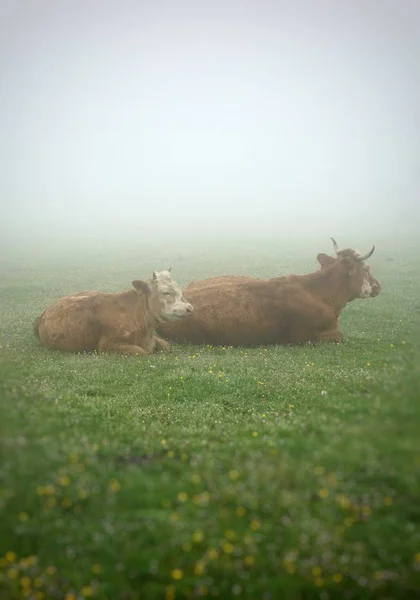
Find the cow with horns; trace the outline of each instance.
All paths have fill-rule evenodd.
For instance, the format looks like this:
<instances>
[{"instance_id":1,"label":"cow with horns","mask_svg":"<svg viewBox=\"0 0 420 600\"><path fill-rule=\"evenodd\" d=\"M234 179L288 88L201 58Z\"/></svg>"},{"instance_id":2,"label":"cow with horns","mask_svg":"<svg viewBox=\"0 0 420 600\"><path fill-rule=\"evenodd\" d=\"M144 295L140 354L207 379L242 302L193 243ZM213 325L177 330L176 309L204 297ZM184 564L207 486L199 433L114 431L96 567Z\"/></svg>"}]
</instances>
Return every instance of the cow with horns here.
<instances>
[{"instance_id":1,"label":"cow with horns","mask_svg":"<svg viewBox=\"0 0 420 600\"><path fill-rule=\"evenodd\" d=\"M266 279L236 276L224 276L193 282L185 289L184 296L194 307L194 313L190 318L179 322L160 324L158 332L166 338L186 343L240 346L256 346L274 344L293 345L311 342L339 342L344 338L338 327L338 320L341 312L347 303L357 298L377 297L381 290L380 283L371 275L369 267L364 263L374 252L375 246L364 256L353 249L340 249L332 237L336 258L321 253L317 257L322 269L306 275L291 275Z\"/></svg>"}]
</instances>

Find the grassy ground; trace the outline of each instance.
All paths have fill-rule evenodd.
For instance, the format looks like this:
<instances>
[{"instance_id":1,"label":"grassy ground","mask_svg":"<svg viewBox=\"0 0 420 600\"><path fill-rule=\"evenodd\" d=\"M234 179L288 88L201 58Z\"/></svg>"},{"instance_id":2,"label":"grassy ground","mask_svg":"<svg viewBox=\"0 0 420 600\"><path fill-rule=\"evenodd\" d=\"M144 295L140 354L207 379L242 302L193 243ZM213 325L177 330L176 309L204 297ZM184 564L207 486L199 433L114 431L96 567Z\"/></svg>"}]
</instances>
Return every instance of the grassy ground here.
<instances>
[{"instance_id":1,"label":"grassy ground","mask_svg":"<svg viewBox=\"0 0 420 600\"><path fill-rule=\"evenodd\" d=\"M140 358L99 355L67 355L41 349L31 331L32 320L56 297L85 288L115 291L128 287L133 278L150 276L152 270L173 266L174 277L184 286L191 279L226 273L246 273L263 276L314 270L316 252L329 252L329 245L240 244L174 247L112 247L81 250L30 251L4 255L1 262L1 330L0 599L37 598L164 599L204 597L262 599L415 599L420 591L420 327L420 269L413 246L402 248L384 241L370 261L372 273L382 281L383 293L374 300L352 302L340 319L346 343L314 347L239 349L173 345L172 354Z\"/></svg>"}]
</instances>

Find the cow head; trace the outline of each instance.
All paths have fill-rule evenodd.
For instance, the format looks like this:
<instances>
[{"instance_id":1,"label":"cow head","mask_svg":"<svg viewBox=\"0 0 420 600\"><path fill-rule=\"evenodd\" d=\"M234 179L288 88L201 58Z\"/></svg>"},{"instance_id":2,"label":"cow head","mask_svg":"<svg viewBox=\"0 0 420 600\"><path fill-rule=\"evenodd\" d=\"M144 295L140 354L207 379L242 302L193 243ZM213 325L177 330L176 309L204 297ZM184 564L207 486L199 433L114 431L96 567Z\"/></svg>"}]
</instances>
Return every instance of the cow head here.
<instances>
[{"instance_id":1,"label":"cow head","mask_svg":"<svg viewBox=\"0 0 420 600\"><path fill-rule=\"evenodd\" d=\"M152 279L147 282L136 280L131 283L138 292L147 295L149 305L153 311L158 321L163 322L175 321L189 316L193 311L193 306L184 298L180 286L171 278L171 268L166 271L158 272L153 272Z\"/></svg>"},{"instance_id":2,"label":"cow head","mask_svg":"<svg viewBox=\"0 0 420 600\"><path fill-rule=\"evenodd\" d=\"M374 297L380 293L382 288L380 282L372 276L369 266L365 265L363 261L370 257L375 249L375 245L367 255L361 255L357 250L351 249L340 250L336 241L332 237L336 258L323 253L317 254L317 259L323 269L341 260L348 269L354 294L353 299L357 297L361 298Z\"/></svg>"}]
</instances>

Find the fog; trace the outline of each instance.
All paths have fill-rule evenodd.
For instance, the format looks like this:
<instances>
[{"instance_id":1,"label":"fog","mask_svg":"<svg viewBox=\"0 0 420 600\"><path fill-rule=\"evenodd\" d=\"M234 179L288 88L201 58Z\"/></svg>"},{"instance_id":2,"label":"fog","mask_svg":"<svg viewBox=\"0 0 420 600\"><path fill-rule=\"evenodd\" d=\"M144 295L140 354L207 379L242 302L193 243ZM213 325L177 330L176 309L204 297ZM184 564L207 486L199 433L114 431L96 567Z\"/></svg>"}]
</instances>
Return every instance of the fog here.
<instances>
[{"instance_id":1,"label":"fog","mask_svg":"<svg viewBox=\"0 0 420 600\"><path fill-rule=\"evenodd\" d=\"M178 1L0 0L0 56L1 94L0 133L2 238L17 240L37 238L80 239L186 239L294 236L364 238L368 248L376 236L415 233L420 180L420 3L416 0L286 0Z\"/></svg>"}]
</instances>

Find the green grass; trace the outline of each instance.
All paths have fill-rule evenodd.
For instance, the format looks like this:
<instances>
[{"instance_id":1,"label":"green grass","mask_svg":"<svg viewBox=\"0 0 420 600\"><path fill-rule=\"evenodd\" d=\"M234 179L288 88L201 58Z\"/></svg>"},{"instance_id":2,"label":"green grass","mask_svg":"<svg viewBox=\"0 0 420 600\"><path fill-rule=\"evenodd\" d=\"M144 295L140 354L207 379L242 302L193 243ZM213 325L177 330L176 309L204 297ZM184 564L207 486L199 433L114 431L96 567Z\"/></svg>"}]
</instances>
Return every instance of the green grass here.
<instances>
[{"instance_id":1,"label":"green grass","mask_svg":"<svg viewBox=\"0 0 420 600\"><path fill-rule=\"evenodd\" d=\"M86 288L116 291L129 286L131 280L172 264L175 278L184 286L191 279L226 273L246 273L263 276L314 270L316 253L329 250L328 243L289 247L279 243L205 246L161 247L92 248L72 254L64 248L53 253L21 251L1 258L1 337L0 599L36 598L161 599L206 597L275 600L316 599L415 599L420 588L420 266L414 257L419 248L381 243L370 262L373 274L382 282L383 292L377 299L350 303L343 312L340 326L347 339L342 345L240 349L173 345L172 354L130 358L96 354L62 354L40 348L31 331L32 321L54 298Z\"/></svg>"}]
</instances>

